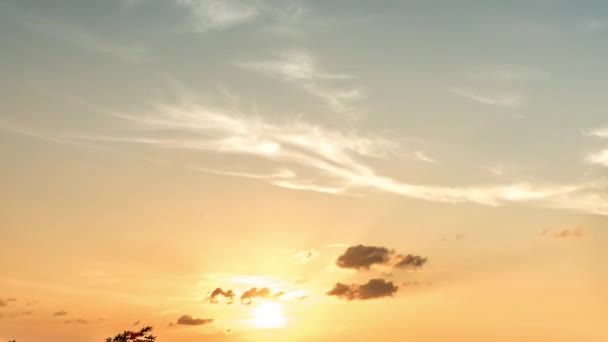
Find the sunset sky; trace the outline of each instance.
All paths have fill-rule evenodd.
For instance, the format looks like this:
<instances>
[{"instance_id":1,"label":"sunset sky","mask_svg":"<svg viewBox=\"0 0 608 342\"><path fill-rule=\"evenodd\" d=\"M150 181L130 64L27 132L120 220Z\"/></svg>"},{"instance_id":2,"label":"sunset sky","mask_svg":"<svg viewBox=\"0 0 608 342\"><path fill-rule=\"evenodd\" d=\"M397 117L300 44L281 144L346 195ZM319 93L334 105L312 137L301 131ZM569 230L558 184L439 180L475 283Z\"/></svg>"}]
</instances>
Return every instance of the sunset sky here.
<instances>
[{"instance_id":1,"label":"sunset sky","mask_svg":"<svg viewBox=\"0 0 608 342\"><path fill-rule=\"evenodd\" d=\"M0 342L99 342L116 333L152 325L159 342L368 342L608 341L608 9L606 0L477 0L314 0L0 0Z\"/></svg>"}]
</instances>

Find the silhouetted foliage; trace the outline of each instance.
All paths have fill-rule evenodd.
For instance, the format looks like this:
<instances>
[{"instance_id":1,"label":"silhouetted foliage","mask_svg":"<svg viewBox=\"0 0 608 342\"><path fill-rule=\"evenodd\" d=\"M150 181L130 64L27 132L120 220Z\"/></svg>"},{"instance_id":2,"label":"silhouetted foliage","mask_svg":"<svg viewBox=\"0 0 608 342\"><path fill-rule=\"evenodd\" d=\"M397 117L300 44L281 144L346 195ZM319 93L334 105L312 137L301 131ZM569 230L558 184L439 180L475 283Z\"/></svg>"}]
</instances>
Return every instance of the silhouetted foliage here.
<instances>
[{"instance_id":1,"label":"silhouetted foliage","mask_svg":"<svg viewBox=\"0 0 608 342\"><path fill-rule=\"evenodd\" d=\"M113 337L107 338L105 342L152 342L156 341L156 337L151 334L153 327L147 326L138 331L126 331Z\"/></svg>"}]
</instances>

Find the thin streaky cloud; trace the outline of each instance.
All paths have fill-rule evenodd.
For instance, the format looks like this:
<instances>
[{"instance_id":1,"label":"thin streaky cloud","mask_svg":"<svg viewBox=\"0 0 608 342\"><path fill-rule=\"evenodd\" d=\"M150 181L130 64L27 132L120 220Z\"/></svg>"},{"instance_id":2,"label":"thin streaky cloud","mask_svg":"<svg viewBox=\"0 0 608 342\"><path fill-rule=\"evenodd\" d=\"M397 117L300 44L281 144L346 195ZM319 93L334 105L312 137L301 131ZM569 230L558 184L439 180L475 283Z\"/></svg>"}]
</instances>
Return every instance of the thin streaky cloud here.
<instances>
[{"instance_id":1,"label":"thin streaky cloud","mask_svg":"<svg viewBox=\"0 0 608 342\"><path fill-rule=\"evenodd\" d=\"M213 0L209 1L205 0L174 0L177 5L184 7L190 11L192 24L195 30L200 32L204 32L229 29L251 21L260 15L261 9L257 6L255 1L230 1L226 0L222 1Z\"/></svg>"},{"instance_id":2,"label":"thin streaky cloud","mask_svg":"<svg viewBox=\"0 0 608 342\"><path fill-rule=\"evenodd\" d=\"M415 152L414 153L414 157L418 160L430 163L437 163L439 162L435 159L429 156L426 152L422 151L417 151Z\"/></svg>"},{"instance_id":3,"label":"thin streaky cloud","mask_svg":"<svg viewBox=\"0 0 608 342\"><path fill-rule=\"evenodd\" d=\"M486 167L482 167L482 169L496 176L501 177L505 175L505 171L503 166L501 165L493 165Z\"/></svg>"},{"instance_id":4,"label":"thin streaky cloud","mask_svg":"<svg viewBox=\"0 0 608 342\"><path fill-rule=\"evenodd\" d=\"M606 167L608 167L608 149L606 149L601 151L588 155L585 160L589 163Z\"/></svg>"},{"instance_id":5,"label":"thin streaky cloud","mask_svg":"<svg viewBox=\"0 0 608 342\"><path fill-rule=\"evenodd\" d=\"M315 81L326 80L330 80L351 79L355 76L345 74L331 73L320 70L314 58L309 54L299 51L290 51L273 60L268 61L239 63L239 65L262 71L272 73L288 79L295 80Z\"/></svg>"},{"instance_id":6,"label":"thin streaky cloud","mask_svg":"<svg viewBox=\"0 0 608 342\"><path fill-rule=\"evenodd\" d=\"M44 35L67 42L86 50L104 54L129 62L137 62L142 60L145 56L146 50L141 44L120 44L109 39L89 32L82 28L63 22L52 20L35 15L17 15L9 16L7 13L6 17L13 19L19 24L24 27L39 34Z\"/></svg>"},{"instance_id":7,"label":"thin streaky cloud","mask_svg":"<svg viewBox=\"0 0 608 342\"><path fill-rule=\"evenodd\" d=\"M245 155L258 158L272 165L275 169L292 171L266 176L248 172L236 172L219 167L216 172L234 176L261 179L280 187L341 195L361 194L365 190L379 191L422 200L447 203L472 203L490 206L496 206L512 203L526 203L541 207L567 209L608 216L608 198L604 192L608 185L604 182L577 184L544 184L518 183L474 186L453 186L419 185L379 175L370 163L375 159L399 155L398 145L392 141L381 137L362 135L356 132L344 132L328 129L300 121L270 122L258 116L243 113L239 111L209 107L197 102L183 102L179 104L160 103L152 104L142 113L126 113L103 109L99 111L118 120L125 129L123 134L104 135L96 134L58 134L49 137L31 130L22 131L26 135L64 143L126 143L144 145L155 148L189 150L204 153L224 154L234 156ZM181 134L172 134L172 138L157 136L168 131Z\"/></svg>"},{"instance_id":8,"label":"thin streaky cloud","mask_svg":"<svg viewBox=\"0 0 608 342\"><path fill-rule=\"evenodd\" d=\"M485 81L494 81L517 82L535 81L550 80L552 77L551 73L540 69L529 67L514 65L500 65L496 66L479 69L473 73L468 77L474 80Z\"/></svg>"},{"instance_id":9,"label":"thin streaky cloud","mask_svg":"<svg viewBox=\"0 0 608 342\"><path fill-rule=\"evenodd\" d=\"M263 179L267 180L276 181L282 179L288 179L295 178L296 174L292 171L288 169L280 169L275 172L262 174L247 172L230 171L218 170L208 168L198 167L191 167L191 169L217 175L230 176L246 178L259 179Z\"/></svg>"},{"instance_id":10,"label":"thin streaky cloud","mask_svg":"<svg viewBox=\"0 0 608 342\"><path fill-rule=\"evenodd\" d=\"M141 144L159 148L184 149L205 152L255 156L277 165L279 169L303 168L306 172L284 172L279 175L264 176L222 170L216 171L234 176L264 179L275 185L293 189L314 191L335 194L347 194L365 189L391 193L407 197L437 202L454 203L472 203L495 206L511 203L528 203L543 207L569 209L608 216L608 200L602 192L607 186L603 183L559 185L520 183L463 187L458 185L454 187L412 184L380 175L367 163L362 162L360 157L382 158L392 155L397 149L397 145L386 139L330 130L298 121L279 124L266 121L259 117L207 107L196 102L178 105L157 104L144 114L122 114L118 116L130 126L129 133L121 136L73 135L69 139L104 142L116 142ZM153 135L166 130L188 132L188 138L158 138Z\"/></svg>"},{"instance_id":11,"label":"thin streaky cloud","mask_svg":"<svg viewBox=\"0 0 608 342\"><path fill-rule=\"evenodd\" d=\"M298 190L302 190L313 191L317 192L337 195L346 193L348 189L347 187L335 187L323 185L320 185L308 182L299 182L291 180L279 180L277 181L273 181L271 182L273 185L289 189Z\"/></svg>"},{"instance_id":12,"label":"thin streaky cloud","mask_svg":"<svg viewBox=\"0 0 608 342\"><path fill-rule=\"evenodd\" d=\"M316 60L312 55L301 51L290 51L269 60L263 61L241 62L235 64L239 67L256 71L291 84L301 89L309 94L322 100L335 112L346 114L351 114L357 110L353 103L365 97L365 93L361 87L343 85L341 81L348 81L357 77L347 74L329 72L321 69Z\"/></svg>"},{"instance_id":13,"label":"thin streaky cloud","mask_svg":"<svg viewBox=\"0 0 608 342\"><path fill-rule=\"evenodd\" d=\"M601 128L603 129L599 129L588 132L587 135L596 137L601 138L608 138L608 128Z\"/></svg>"},{"instance_id":14,"label":"thin streaky cloud","mask_svg":"<svg viewBox=\"0 0 608 342\"><path fill-rule=\"evenodd\" d=\"M452 93L476 102L488 105L496 106L511 107L518 107L524 104L524 99L522 95L518 94L508 93L492 92L468 89L461 89L457 88L451 90Z\"/></svg>"},{"instance_id":15,"label":"thin streaky cloud","mask_svg":"<svg viewBox=\"0 0 608 342\"><path fill-rule=\"evenodd\" d=\"M187 11L187 24L190 30L203 34L224 31L246 26L254 30L258 30L292 34L296 32L302 33L297 26L302 23L302 17L307 11L302 1L294 0L171 0L172 4Z\"/></svg>"}]
</instances>

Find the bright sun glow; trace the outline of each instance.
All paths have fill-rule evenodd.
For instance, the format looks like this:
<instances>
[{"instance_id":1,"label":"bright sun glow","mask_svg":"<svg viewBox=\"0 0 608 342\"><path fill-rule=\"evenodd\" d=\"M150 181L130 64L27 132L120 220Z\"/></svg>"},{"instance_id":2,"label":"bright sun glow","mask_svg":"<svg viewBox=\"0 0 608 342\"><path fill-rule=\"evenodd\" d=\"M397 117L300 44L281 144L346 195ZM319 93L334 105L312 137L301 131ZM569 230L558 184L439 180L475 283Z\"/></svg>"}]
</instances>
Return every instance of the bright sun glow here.
<instances>
[{"instance_id":1,"label":"bright sun glow","mask_svg":"<svg viewBox=\"0 0 608 342\"><path fill-rule=\"evenodd\" d=\"M283 309L280 304L269 302L267 302L262 304L254 310L254 314L255 326L259 328L267 329L272 328L278 328L284 325L287 319L283 315Z\"/></svg>"}]
</instances>

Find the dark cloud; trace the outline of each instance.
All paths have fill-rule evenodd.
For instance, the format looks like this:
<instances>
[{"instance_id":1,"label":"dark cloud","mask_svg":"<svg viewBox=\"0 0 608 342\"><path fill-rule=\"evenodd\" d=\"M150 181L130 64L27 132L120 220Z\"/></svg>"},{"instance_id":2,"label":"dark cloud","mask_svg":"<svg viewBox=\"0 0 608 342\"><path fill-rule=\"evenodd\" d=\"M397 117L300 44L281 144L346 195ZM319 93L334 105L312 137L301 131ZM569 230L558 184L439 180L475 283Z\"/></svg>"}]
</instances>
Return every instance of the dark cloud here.
<instances>
[{"instance_id":1,"label":"dark cloud","mask_svg":"<svg viewBox=\"0 0 608 342\"><path fill-rule=\"evenodd\" d=\"M12 298L8 298L7 301L8 302L15 302L18 300L16 298L10 297Z\"/></svg>"},{"instance_id":2,"label":"dark cloud","mask_svg":"<svg viewBox=\"0 0 608 342\"><path fill-rule=\"evenodd\" d=\"M65 316L68 314L66 311L60 310L62 311L58 311L54 313L53 314L54 317Z\"/></svg>"},{"instance_id":3,"label":"dark cloud","mask_svg":"<svg viewBox=\"0 0 608 342\"><path fill-rule=\"evenodd\" d=\"M583 228L581 227L577 227L573 229L565 229L554 234L554 237L560 239L576 239L584 237L585 233Z\"/></svg>"},{"instance_id":4,"label":"dark cloud","mask_svg":"<svg viewBox=\"0 0 608 342\"><path fill-rule=\"evenodd\" d=\"M189 325L193 326L200 325L204 325L212 323L214 321L213 319L209 319L193 318L192 316L188 315L183 315L178 319L176 324L181 325Z\"/></svg>"},{"instance_id":5,"label":"dark cloud","mask_svg":"<svg viewBox=\"0 0 608 342\"><path fill-rule=\"evenodd\" d=\"M244 292L240 297L241 303L248 305L252 303L252 299L257 298L271 298L275 299L281 297L285 292L280 292L273 294L272 290L266 287L258 288L254 287Z\"/></svg>"},{"instance_id":6,"label":"dark cloud","mask_svg":"<svg viewBox=\"0 0 608 342\"><path fill-rule=\"evenodd\" d=\"M218 296L222 296L228 299L228 303L231 304L234 302L235 294L232 290L224 291L224 290L220 288L216 288L211 294L208 300L212 303L218 303L217 298Z\"/></svg>"},{"instance_id":7,"label":"dark cloud","mask_svg":"<svg viewBox=\"0 0 608 342\"><path fill-rule=\"evenodd\" d=\"M350 247L340 256L338 258L336 262L338 267L350 269L368 269L375 264L385 264L390 261L391 255L395 252L383 247L358 245Z\"/></svg>"},{"instance_id":8,"label":"dark cloud","mask_svg":"<svg viewBox=\"0 0 608 342\"><path fill-rule=\"evenodd\" d=\"M427 262L427 258L411 254L405 255L400 254L395 256L395 251L385 247L358 245L349 247L343 254L339 256L336 262L336 265L342 268L359 270L362 269L368 269L374 265L385 265L390 264L396 268L421 267Z\"/></svg>"},{"instance_id":9,"label":"dark cloud","mask_svg":"<svg viewBox=\"0 0 608 342\"><path fill-rule=\"evenodd\" d=\"M427 260L428 259L418 255L415 255L409 254L404 256L400 254L397 258L398 261L395 265L396 268L405 268L414 267L414 268L423 266L427 261Z\"/></svg>"},{"instance_id":10,"label":"dark cloud","mask_svg":"<svg viewBox=\"0 0 608 342\"><path fill-rule=\"evenodd\" d=\"M293 257L300 261L300 262L304 264L308 263L318 256L319 252L313 249L309 250L304 250L294 253Z\"/></svg>"},{"instance_id":11,"label":"dark cloud","mask_svg":"<svg viewBox=\"0 0 608 342\"><path fill-rule=\"evenodd\" d=\"M393 296L398 290L398 286L394 285L393 282L388 282L383 279L378 278L369 280L366 284L358 285L360 284L353 284L347 285L339 282L329 291L325 294L333 296L351 301L352 300L363 300L386 297Z\"/></svg>"},{"instance_id":12,"label":"dark cloud","mask_svg":"<svg viewBox=\"0 0 608 342\"><path fill-rule=\"evenodd\" d=\"M140 320L135 321L132 325L132 326L136 326L140 324Z\"/></svg>"},{"instance_id":13,"label":"dark cloud","mask_svg":"<svg viewBox=\"0 0 608 342\"><path fill-rule=\"evenodd\" d=\"M8 306L8 305L7 301L0 299L0 307L4 307Z\"/></svg>"},{"instance_id":14,"label":"dark cloud","mask_svg":"<svg viewBox=\"0 0 608 342\"><path fill-rule=\"evenodd\" d=\"M260 288L254 287L250 289L242 293L242 294L239 298L241 304L250 305L255 298L278 299L286 293L282 292L283 291L274 293L270 288L264 287ZM227 304L233 304L236 296L235 292L231 290L225 291L221 288L216 288L209 296L207 299L210 303L217 304L218 302L217 297L221 296L227 298Z\"/></svg>"}]
</instances>

